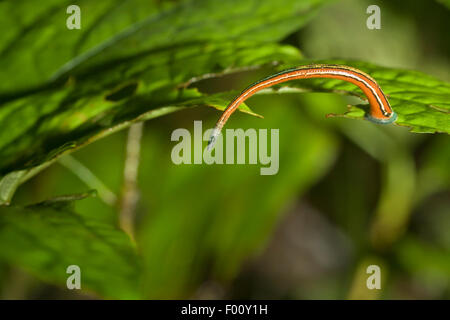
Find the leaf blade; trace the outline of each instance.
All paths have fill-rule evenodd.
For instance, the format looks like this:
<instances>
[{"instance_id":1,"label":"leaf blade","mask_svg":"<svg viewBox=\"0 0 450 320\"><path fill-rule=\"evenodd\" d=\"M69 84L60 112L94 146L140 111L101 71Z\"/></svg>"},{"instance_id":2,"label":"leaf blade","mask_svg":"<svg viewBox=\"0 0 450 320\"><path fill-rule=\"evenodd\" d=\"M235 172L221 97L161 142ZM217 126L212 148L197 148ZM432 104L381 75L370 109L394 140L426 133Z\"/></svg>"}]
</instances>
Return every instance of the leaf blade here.
<instances>
[{"instance_id":1,"label":"leaf blade","mask_svg":"<svg viewBox=\"0 0 450 320\"><path fill-rule=\"evenodd\" d=\"M0 207L0 255L1 259L22 267L44 280L64 286L68 277L66 270L69 265L78 265L81 270L81 285L82 289L107 297L127 299L139 298L139 261L135 248L124 232L106 223L84 218L73 211L74 200L82 199L90 194L68 196L25 207Z\"/></svg>"}]
</instances>

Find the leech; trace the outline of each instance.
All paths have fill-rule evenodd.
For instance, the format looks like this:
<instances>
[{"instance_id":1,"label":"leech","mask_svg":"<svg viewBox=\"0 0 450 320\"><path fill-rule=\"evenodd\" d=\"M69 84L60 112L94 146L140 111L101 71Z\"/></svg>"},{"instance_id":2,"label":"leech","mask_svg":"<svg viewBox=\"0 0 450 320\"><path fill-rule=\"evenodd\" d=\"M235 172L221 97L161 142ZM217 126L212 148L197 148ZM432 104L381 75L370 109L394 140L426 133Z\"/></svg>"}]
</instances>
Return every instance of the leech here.
<instances>
[{"instance_id":1,"label":"leech","mask_svg":"<svg viewBox=\"0 0 450 320\"><path fill-rule=\"evenodd\" d=\"M224 125L233 112L247 99L257 92L265 88L281 83L292 80L314 78L329 78L347 81L354 84L360 88L367 97L370 106L370 110L366 117L369 120L376 123L387 124L394 122L397 118L396 114L392 109L385 95L375 80L365 73L357 69L351 67L338 65L316 64L285 70L256 82L248 87L229 104L216 124L209 140L207 149L211 150Z\"/></svg>"}]
</instances>

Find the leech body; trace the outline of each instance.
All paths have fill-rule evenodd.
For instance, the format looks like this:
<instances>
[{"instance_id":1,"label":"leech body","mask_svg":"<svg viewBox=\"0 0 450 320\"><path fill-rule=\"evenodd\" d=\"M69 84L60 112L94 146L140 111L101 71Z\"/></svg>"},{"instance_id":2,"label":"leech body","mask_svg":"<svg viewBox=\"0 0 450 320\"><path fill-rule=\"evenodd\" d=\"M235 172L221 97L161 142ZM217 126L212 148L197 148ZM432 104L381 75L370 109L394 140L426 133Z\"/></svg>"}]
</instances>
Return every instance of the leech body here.
<instances>
[{"instance_id":1,"label":"leech body","mask_svg":"<svg viewBox=\"0 0 450 320\"><path fill-rule=\"evenodd\" d=\"M347 81L354 84L360 88L367 97L370 107L370 112L366 117L373 122L386 124L394 122L397 118L396 114L392 109L386 97L379 86L374 79L360 70L346 66L336 65L316 64L318 65L309 65L283 71L265 78L251 85L247 88L229 104L216 124L208 144L208 149L210 150L226 122L233 112L247 99L257 92L265 88L281 83L292 80L314 78L329 78Z\"/></svg>"}]
</instances>

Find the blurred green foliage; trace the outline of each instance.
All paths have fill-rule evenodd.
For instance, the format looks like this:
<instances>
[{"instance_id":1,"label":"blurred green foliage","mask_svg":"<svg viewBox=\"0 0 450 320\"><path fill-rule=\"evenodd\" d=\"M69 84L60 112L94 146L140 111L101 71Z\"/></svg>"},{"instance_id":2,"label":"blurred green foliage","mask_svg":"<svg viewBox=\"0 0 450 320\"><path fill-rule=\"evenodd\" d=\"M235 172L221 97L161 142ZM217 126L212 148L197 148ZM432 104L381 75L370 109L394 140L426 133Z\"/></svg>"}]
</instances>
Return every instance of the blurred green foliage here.
<instances>
[{"instance_id":1,"label":"blurred green foliage","mask_svg":"<svg viewBox=\"0 0 450 320\"><path fill-rule=\"evenodd\" d=\"M82 29L69 31L64 26L66 2L46 0L39 8L30 1L0 3L5 33L0 38L0 64L3 80L0 89L0 171L5 176L0 183L1 200L7 203L22 182L10 205L0 207L0 292L3 298L93 297L120 298L384 298L450 298L450 242L447 231L450 226L450 141L447 135L416 135L403 128L336 117L324 119L325 114L347 112L346 105L362 103L358 98L327 93L288 94L278 88L250 99L247 104L265 119L243 114L234 115L227 128L275 128L280 130L280 170L275 176L260 176L259 165L174 165L171 160L171 132L178 127L193 131L193 120L203 120L204 129L212 127L218 115L213 108L191 108L206 105L222 110L233 96L249 83L288 65L319 59L358 66L377 79L400 115L398 124L415 125L415 131L448 131L449 57L445 45L450 13L439 3L418 0L406 8L401 1L382 1L382 30L368 30L365 25L367 1L137 1L73 1L82 8ZM87 169L119 199L123 192L123 171L126 143L125 127L146 119L138 178L139 200L136 210L136 233L133 240L118 228L120 202L106 204L101 196L82 199L53 198L58 195L82 193L91 188L78 176ZM342 81L297 81L289 85L291 92L310 90L360 95L358 90ZM66 266L76 264L82 268L82 295L65 290ZM382 291L367 290L365 269L370 263L382 266ZM83 148L73 155L81 170L57 164L57 156ZM434 11L440 18L425 26L414 19L419 13L429 17ZM348 117L361 118L364 108L351 107ZM254 114L246 105L241 111Z\"/></svg>"},{"instance_id":2,"label":"blurred green foliage","mask_svg":"<svg viewBox=\"0 0 450 320\"><path fill-rule=\"evenodd\" d=\"M139 297L136 291L139 277L138 261L134 248L126 235L113 225L96 222L91 219L83 219L70 208L71 201L77 200L76 197L64 197L60 199L55 199L24 208L1 208L0 223L2 227L0 238L2 256L15 264L24 265L38 273L40 277L50 282L65 283L68 276L66 272L67 267L71 265L78 265L83 272L82 284L89 290L101 293L106 297L135 298ZM108 281L104 280L106 275Z\"/></svg>"}]
</instances>

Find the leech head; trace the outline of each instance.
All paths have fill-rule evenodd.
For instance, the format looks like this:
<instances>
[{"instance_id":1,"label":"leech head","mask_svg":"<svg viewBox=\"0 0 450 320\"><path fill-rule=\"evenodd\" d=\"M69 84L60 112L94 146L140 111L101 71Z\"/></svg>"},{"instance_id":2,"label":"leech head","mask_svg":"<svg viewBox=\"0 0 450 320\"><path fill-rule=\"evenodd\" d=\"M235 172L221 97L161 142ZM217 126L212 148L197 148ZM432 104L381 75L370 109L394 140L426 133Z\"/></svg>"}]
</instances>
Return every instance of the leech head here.
<instances>
[{"instance_id":1,"label":"leech head","mask_svg":"<svg viewBox=\"0 0 450 320\"><path fill-rule=\"evenodd\" d=\"M379 124L389 124L395 122L397 119L397 115L393 110L390 114L390 116L385 118L378 118L371 116L373 115L367 114L365 115L366 119L367 119L372 122Z\"/></svg>"},{"instance_id":2,"label":"leech head","mask_svg":"<svg viewBox=\"0 0 450 320\"><path fill-rule=\"evenodd\" d=\"M369 101L372 100L371 103L371 111L365 116L369 121L380 124L389 124L395 122L397 119L397 115L392 109L385 95L382 93L380 88L377 85L376 89L380 90L380 94L373 95L376 100L372 97L369 98Z\"/></svg>"},{"instance_id":3,"label":"leech head","mask_svg":"<svg viewBox=\"0 0 450 320\"><path fill-rule=\"evenodd\" d=\"M208 142L207 149L207 151L211 151L214 146L215 142L220 134L221 133L221 129L216 126L213 130L211 134L210 138Z\"/></svg>"}]
</instances>

